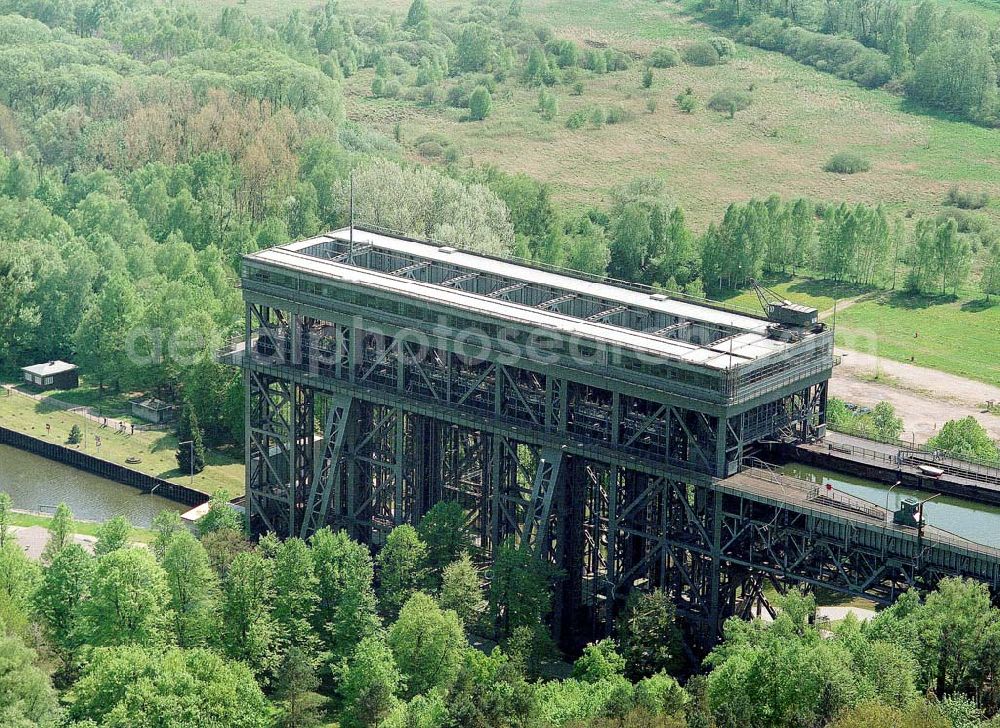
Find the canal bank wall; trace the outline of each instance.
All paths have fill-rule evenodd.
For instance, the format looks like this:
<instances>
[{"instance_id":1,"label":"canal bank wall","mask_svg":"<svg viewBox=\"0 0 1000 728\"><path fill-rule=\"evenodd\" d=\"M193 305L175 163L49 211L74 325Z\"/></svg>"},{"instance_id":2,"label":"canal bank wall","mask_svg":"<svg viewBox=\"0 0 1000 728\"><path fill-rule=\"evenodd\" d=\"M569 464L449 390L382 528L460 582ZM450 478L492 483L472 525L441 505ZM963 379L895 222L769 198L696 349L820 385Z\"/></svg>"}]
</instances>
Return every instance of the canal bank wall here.
<instances>
[{"instance_id":1,"label":"canal bank wall","mask_svg":"<svg viewBox=\"0 0 1000 728\"><path fill-rule=\"evenodd\" d=\"M897 454L854 446L848 447L832 441L814 443L804 443L784 445L771 449L767 455L782 463L796 462L868 480L891 485L898 481L902 486L927 493L947 495L986 505L1000 505L1000 484L987 480L973 479L954 473L945 472L941 477L930 476L922 472L918 466Z\"/></svg>"},{"instance_id":2,"label":"canal bank wall","mask_svg":"<svg viewBox=\"0 0 1000 728\"><path fill-rule=\"evenodd\" d=\"M50 459L147 493L152 493L178 503L192 507L203 504L210 499L209 494L186 486L143 473L72 448L46 441L0 426L0 445L6 445Z\"/></svg>"}]
</instances>

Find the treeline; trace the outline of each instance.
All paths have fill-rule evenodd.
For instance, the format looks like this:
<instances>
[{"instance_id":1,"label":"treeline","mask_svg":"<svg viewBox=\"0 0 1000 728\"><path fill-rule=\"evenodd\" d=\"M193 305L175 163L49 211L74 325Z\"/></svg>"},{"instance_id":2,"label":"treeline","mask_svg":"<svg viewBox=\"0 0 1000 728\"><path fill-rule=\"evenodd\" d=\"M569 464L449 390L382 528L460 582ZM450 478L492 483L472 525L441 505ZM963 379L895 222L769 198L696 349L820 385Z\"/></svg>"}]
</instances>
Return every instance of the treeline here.
<instances>
[{"instance_id":1,"label":"treeline","mask_svg":"<svg viewBox=\"0 0 1000 728\"><path fill-rule=\"evenodd\" d=\"M981 16L957 11L936 0L923 0L914 6L887 0L707 0L706 6L724 22L740 24L736 32L737 40L771 50L778 50L808 64L872 88L889 84L920 104L991 126L1000 125L1000 89L997 82L1000 63L997 41L1000 28Z\"/></svg>"},{"instance_id":2,"label":"treeline","mask_svg":"<svg viewBox=\"0 0 1000 728\"><path fill-rule=\"evenodd\" d=\"M637 180L615 190L609 212L589 211L582 224L590 231L587 259L597 261L600 237L606 240L608 255L607 273L612 277L702 297L707 291L745 287L750 279L805 270L826 279L872 287L895 287L897 264L905 267L899 283L918 293L955 292L968 281L974 256L981 251L988 260L979 280L984 293L996 293L995 268L1000 255L995 232L988 224L960 225L950 213L917 221L911 230L900 217L892 217L880 206L833 204L801 199L786 202L778 197L730 204L720 222L711 224L705 233L697 237L687 228L683 210L666 202L663 185L655 180ZM523 229L530 237L525 253L544 262L562 263L556 212L539 214L537 203L530 219L537 222L533 230L514 212L515 230ZM538 219L549 220L549 230L536 229ZM526 197L541 201L544 195Z\"/></svg>"},{"instance_id":3,"label":"treeline","mask_svg":"<svg viewBox=\"0 0 1000 728\"><path fill-rule=\"evenodd\" d=\"M872 409L857 406L834 397L830 397L826 413L828 426L833 430L893 444L897 444L903 431L903 420L897 416L894 408L888 401L881 401ZM959 457L991 463L1000 463L1000 442L994 441L988 431L971 415L964 418L945 422L937 433L926 442L926 449L950 454Z\"/></svg>"},{"instance_id":4,"label":"treeline","mask_svg":"<svg viewBox=\"0 0 1000 728\"><path fill-rule=\"evenodd\" d=\"M218 496L193 535L172 511L156 517L149 548L134 545L129 522L117 517L99 527L92 553L74 541L72 513L59 506L39 565L26 557L11 527L10 499L0 492L0 635L4 675L0 690L4 725L139 728L166 725L308 728L335 721L346 728L570 727L577 728L779 728L919 725L928 728L994 728L1000 697L992 677L1000 667L995 645L1000 619L984 584L947 579L923 599L912 591L864 625L850 616L834 627L817 620L815 599L796 591L775 599L773 622L730 620L723 640L700 666L687 664L671 597L663 591L634 592L624 606L610 637L588 646L566 671L546 627L560 574L512 544L504 546L487 572L472 558L463 509L457 503L439 503L416 525L393 528L377 555L343 533L324 528L306 541L265 536L254 546L244 539L240 517ZM671 674L696 671L683 688Z\"/></svg>"}]
</instances>

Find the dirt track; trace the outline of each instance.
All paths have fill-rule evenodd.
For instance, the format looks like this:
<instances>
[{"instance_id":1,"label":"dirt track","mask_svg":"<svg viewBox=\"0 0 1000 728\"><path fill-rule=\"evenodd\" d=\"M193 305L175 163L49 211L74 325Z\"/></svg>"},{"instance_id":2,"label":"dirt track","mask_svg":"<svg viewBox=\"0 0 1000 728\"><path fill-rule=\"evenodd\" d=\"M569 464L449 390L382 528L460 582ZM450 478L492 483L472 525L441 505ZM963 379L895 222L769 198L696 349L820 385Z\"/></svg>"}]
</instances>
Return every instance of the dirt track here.
<instances>
[{"instance_id":1,"label":"dirt track","mask_svg":"<svg viewBox=\"0 0 1000 728\"><path fill-rule=\"evenodd\" d=\"M1000 404L1000 388L937 371L882 358L878 359L879 379L875 380L876 359L872 355L838 349L835 353L843 355L842 364L834 369L834 376L831 386L831 395L860 405L873 406L883 399L892 403L904 423L905 431L903 439L915 438L917 442L927 441L947 420L974 415L995 440L1000 440L1000 416L984 412L983 403L990 400Z\"/></svg>"}]
</instances>

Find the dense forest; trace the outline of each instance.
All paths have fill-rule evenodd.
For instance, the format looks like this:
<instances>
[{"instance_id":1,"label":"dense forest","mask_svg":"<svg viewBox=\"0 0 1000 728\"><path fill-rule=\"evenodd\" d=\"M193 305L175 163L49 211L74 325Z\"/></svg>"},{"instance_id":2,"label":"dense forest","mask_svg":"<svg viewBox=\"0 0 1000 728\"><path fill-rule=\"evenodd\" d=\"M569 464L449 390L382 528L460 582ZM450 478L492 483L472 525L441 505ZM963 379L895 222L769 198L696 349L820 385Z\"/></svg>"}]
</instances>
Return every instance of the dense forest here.
<instances>
[{"instance_id":1,"label":"dense forest","mask_svg":"<svg viewBox=\"0 0 1000 728\"><path fill-rule=\"evenodd\" d=\"M346 728L507 728L696 728L858 727L987 728L1000 703L995 677L1000 666L1000 610L993 608L985 585L948 579L922 599L912 592L865 624L850 617L835 625L816 620L816 598L795 590L774 599L779 611L771 621L727 621L724 638L694 676L669 596L660 591L633 594L609 637L588 646L571 665L562 662L545 625L560 575L516 547L504 547L492 567L488 586L463 527L465 515L457 503L439 503L416 526L396 526L374 560L367 546L325 528L305 541L264 537L253 547L244 539L238 515L219 497L193 535L172 511L156 517L149 547L131 544L132 530L122 517L101 525L91 553L73 539L72 513L59 506L39 565L24 554L9 523L9 497L0 492L0 718L10 728L59 726L136 728L193 725L222 728L311 727L335 723ZM671 673L689 676L683 688Z\"/></svg>"}]
</instances>

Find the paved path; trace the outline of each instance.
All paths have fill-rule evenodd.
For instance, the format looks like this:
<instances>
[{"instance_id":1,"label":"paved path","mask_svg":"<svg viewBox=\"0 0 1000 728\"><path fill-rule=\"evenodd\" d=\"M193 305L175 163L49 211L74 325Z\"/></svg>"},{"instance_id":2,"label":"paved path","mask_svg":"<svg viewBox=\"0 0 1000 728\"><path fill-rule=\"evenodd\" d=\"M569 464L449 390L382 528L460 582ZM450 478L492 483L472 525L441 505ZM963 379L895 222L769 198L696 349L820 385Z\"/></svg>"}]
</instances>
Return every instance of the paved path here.
<instances>
[{"instance_id":1,"label":"paved path","mask_svg":"<svg viewBox=\"0 0 1000 728\"><path fill-rule=\"evenodd\" d=\"M839 622L846 618L848 614L853 614L858 620L863 622L872 619L876 614L876 610L857 607L827 606L817 608L817 618L824 618L832 622Z\"/></svg>"},{"instance_id":2,"label":"paved path","mask_svg":"<svg viewBox=\"0 0 1000 728\"><path fill-rule=\"evenodd\" d=\"M860 294L851 298L841 300L837 302L836 306L823 311L818 314L819 320L824 320L833 317L835 313L841 312L857 303L875 296L877 292L871 292Z\"/></svg>"},{"instance_id":3,"label":"paved path","mask_svg":"<svg viewBox=\"0 0 1000 728\"><path fill-rule=\"evenodd\" d=\"M10 529L19 543L31 559L36 560L40 559L45 546L49 538L49 532L46 527L35 525L37 526L11 526ZM75 534L70 537L92 553L96 538L92 536Z\"/></svg>"},{"instance_id":4,"label":"paved path","mask_svg":"<svg viewBox=\"0 0 1000 728\"><path fill-rule=\"evenodd\" d=\"M837 348L836 353L842 355L841 365L835 366L830 395L861 405L871 407L883 400L890 402L903 420L905 429L902 439L922 443L934 435L946 421L973 415L995 439L1000 440L1000 416L985 412L982 404L989 400L1000 403L1000 387L905 363L875 357L868 354ZM883 381L872 380L877 366Z\"/></svg>"}]
</instances>

